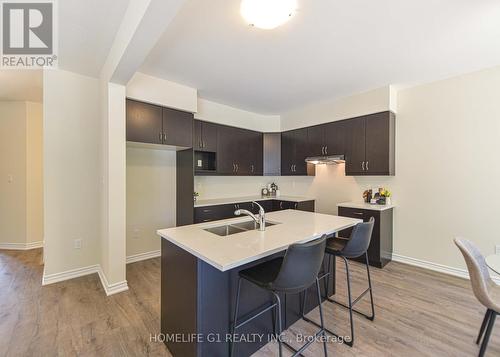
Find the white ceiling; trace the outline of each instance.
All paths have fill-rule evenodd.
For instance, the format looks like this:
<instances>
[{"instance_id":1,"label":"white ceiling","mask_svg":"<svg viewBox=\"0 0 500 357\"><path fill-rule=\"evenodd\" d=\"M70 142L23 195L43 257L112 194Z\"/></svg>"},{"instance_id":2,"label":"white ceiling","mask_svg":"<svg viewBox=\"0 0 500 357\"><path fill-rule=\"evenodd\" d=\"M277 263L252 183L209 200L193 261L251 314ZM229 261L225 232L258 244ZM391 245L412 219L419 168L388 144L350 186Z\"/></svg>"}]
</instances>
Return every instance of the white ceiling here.
<instances>
[{"instance_id":1,"label":"white ceiling","mask_svg":"<svg viewBox=\"0 0 500 357\"><path fill-rule=\"evenodd\" d=\"M284 25L274 30L262 30L246 26L239 14L239 0L188 0L142 66L141 72L198 88L202 97L245 109L268 114L280 113L318 99L343 96L387 85L429 81L500 64L500 0L428 0L412 1L390 0L313 0L299 0L299 12Z\"/></svg>"},{"instance_id":2,"label":"white ceiling","mask_svg":"<svg viewBox=\"0 0 500 357\"><path fill-rule=\"evenodd\" d=\"M82 74L97 77L105 61L129 2L128 0L63 0L57 2L59 13L59 67L68 70Z\"/></svg>"},{"instance_id":3,"label":"white ceiling","mask_svg":"<svg viewBox=\"0 0 500 357\"><path fill-rule=\"evenodd\" d=\"M23 101L42 102L43 98L43 75L42 70L16 70L10 69L8 70L0 70L0 101Z\"/></svg>"}]
</instances>

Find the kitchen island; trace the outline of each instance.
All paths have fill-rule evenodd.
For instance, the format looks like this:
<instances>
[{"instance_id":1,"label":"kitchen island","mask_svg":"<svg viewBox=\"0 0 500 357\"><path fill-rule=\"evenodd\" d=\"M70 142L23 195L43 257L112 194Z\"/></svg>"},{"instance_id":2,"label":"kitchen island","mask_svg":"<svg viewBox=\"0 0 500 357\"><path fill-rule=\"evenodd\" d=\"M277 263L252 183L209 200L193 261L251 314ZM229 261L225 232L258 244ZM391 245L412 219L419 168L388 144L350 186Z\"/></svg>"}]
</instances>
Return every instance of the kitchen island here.
<instances>
[{"instance_id":1,"label":"kitchen island","mask_svg":"<svg viewBox=\"0 0 500 357\"><path fill-rule=\"evenodd\" d=\"M362 221L357 219L293 210L285 210L266 214L266 221L270 224L264 232L251 228L250 217L242 217L160 230L156 232L162 237L161 316L161 337L174 356L226 356L229 352L229 329L233 317L238 271L284 254L290 244L310 241L320 237L324 234L332 235L339 231L353 226ZM250 355L266 344L273 330L272 315L268 312L253 320L238 331L239 344L237 349L239 357ZM240 304L240 316L244 315L268 305L271 300L270 293L244 282L242 289L242 298ZM300 296L286 295L283 299L282 313L284 329L288 327L300 318ZM310 289L306 311L315 308L314 289ZM334 263L332 269L329 295L334 293Z\"/></svg>"}]
</instances>

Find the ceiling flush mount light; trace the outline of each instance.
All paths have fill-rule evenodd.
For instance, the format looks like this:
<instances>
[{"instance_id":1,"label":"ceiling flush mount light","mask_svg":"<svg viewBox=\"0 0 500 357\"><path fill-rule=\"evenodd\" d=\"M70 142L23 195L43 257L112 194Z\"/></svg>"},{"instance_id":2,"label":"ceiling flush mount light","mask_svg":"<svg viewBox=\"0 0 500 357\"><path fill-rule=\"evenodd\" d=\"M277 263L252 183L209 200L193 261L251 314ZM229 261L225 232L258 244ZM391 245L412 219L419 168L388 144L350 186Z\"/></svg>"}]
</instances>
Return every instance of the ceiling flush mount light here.
<instances>
[{"instance_id":1,"label":"ceiling flush mount light","mask_svg":"<svg viewBox=\"0 0 500 357\"><path fill-rule=\"evenodd\" d=\"M283 24L293 15L297 8L297 0L242 0L240 10L242 17L251 25L263 29L273 29Z\"/></svg>"}]
</instances>

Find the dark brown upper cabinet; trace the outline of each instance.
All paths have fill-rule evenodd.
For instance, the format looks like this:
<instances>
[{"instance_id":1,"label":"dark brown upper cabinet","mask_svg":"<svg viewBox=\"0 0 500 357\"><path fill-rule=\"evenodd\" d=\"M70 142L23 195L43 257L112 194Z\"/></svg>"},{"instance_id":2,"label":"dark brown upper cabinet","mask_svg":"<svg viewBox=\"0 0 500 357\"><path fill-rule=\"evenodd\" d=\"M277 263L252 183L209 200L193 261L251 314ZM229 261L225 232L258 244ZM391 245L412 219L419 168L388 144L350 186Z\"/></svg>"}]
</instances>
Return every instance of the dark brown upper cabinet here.
<instances>
[{"instance_id":1,"label":"dark brown upper cabinet","mask_svg":"<svg viewBox=\"0 0 500 357\"><path fill-rule=\"evenodd\" d=\"M193 114L173 109L158 106L129 99L126 100L126 141L168 145L184 147L188 148L192 146L193 120Z\"/></svg>"},{"instance_id":2,"label":"dark brown upper cabinet","mask_svg":"<svg viewBox=\"0 0 500 357\"><path fill-rule=\"evenodd\" d=\"M233 128L225 126L218 126L217 131L217 174L227 175L231 175L236 174L236 167L235 163L236 159L237 142L233 132Z\"/></svg>"},{"instance_id":3,"label":"dark brown upper cabinet","mask_svg":"<svg viewBox=\"0 0 500 357\"><path fill-rule=\"evenodd\" d=\"M221 125L217 125L217 174L226 175L240 175L244 176L263 175L263 156L262 152L263 144L263 138L262 133L244 129Z\"/></svg>"},{"instance_id":4,"label":"dark brown upper cabinet","mask_svg":"<svg viewBox=\"0 0 500 357\"><path fill-rule=\"evenodd\" d=\"M163 144L185 147L192 147L193 122L193 114L186 112L164 107L162 111L163 125Z\"/></svg>"},{"instance_id":5,"label":"dark brown upper cabinet","mask_svg":"<svg viewBox=\"0 0 500 357\"><path fill-rule=\"evenodd\" d=\"M240 154L242 161L242 165L246 175L263 175L263 134L259 132L245 130L243 134L245 146Z\"/></svg>"},{"instance_id":6,"label":"dark brown upper cabinet","mask_svg":"<svg viewBox=\"0 0 500 357\"><path fill-rule=\"evenodd\" d=\"M126 140L128 141L146 143L159 144L163 144L162 117L162 107L150 104L127 99L126 104Z\"/></svg>"},{"instance_id":7,"label":"dark brown upper cabinet","mask_svg":"<svg viewBox=\"0 0 500 357\"><path fill-rule=\"evenodd\" d=\"M308 148L308 128L303 128L301 129L291 130L282 133L281 142L281 174L284 176L300 176L313 175L315 174L315 170L314 166L306 163L305 160L307 156L310 156Z\"/></svg>"},{"instance_id":8,"label":"dark brown upper cabinet","mask_svg":"<svg viewBox=\"0 0 500 357\"><path fill-rule=\"evenodd\" d=\"M194 120L194 126L193 147L195 151L216 152L217 150L217 129L218 125L209 122L198 120Z\"/></svg>"},{"instance_id":9,"label":"dark brown upper cabinet","mask_svg":"<svg viewBox=\"0 0 500 357\"><path fill-rule=\"evenodd\" d=\"M344 121L339 121L313 126L307 128L308 142L308 156L342 155L345 155L345 125Z\"/></svg>"},{"instance_id":10,"label":"dark brown upper cabinet","mask_svg":"<svg viewBox=\"0 0 500 357\"><path fill-rule=\"evenodd\" d=\"M390 176L395 174L395 117L394 113L388 111L345 120L346 158L346 175L354 176L365 175L385 175Z\"/></svg>"},{"instance_id":11,"label":"dark brown upper cabinet","mask_svg":"<svg viewBox=\"0 0 500 357\"><path fill-rule=\"evenodd\" d=\"M308 148L310 156L321 156L325 155L326 139L327 135L326 135L325 131L327 124L322 125L318 125L307 128L308 142Z\"/></svg>"}]
</instances>

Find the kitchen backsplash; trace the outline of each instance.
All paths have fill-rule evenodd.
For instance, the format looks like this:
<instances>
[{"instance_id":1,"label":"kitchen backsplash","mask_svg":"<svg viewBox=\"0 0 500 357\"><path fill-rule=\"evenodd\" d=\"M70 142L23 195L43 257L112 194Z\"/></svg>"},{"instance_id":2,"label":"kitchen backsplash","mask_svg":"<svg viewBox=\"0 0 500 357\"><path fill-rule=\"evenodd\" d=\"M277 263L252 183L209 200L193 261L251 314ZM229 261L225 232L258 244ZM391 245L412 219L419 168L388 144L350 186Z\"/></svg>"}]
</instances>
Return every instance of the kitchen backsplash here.
<instances>
[{"instance_id":1,"label":"kitchen backsplash","mask_svg":"<svg viewBox=\"0 0 500 357\"><path fill-rule=\"evenodd\" d=\"M316 208L317 212L337 214L337 203L348 201L361 201L363 191L370 187L391 187L391 177L349 177L344 175L344 165L319 165L316 169L316 177L292 177L288 176L274 177L196 176L195 181L195 190L200 194L199 199L204 199L247 196L260 194L260 189L273 181L278 185L282 195L290 195L310 197L316 199Z\"/></svg>"}]
</instances>

